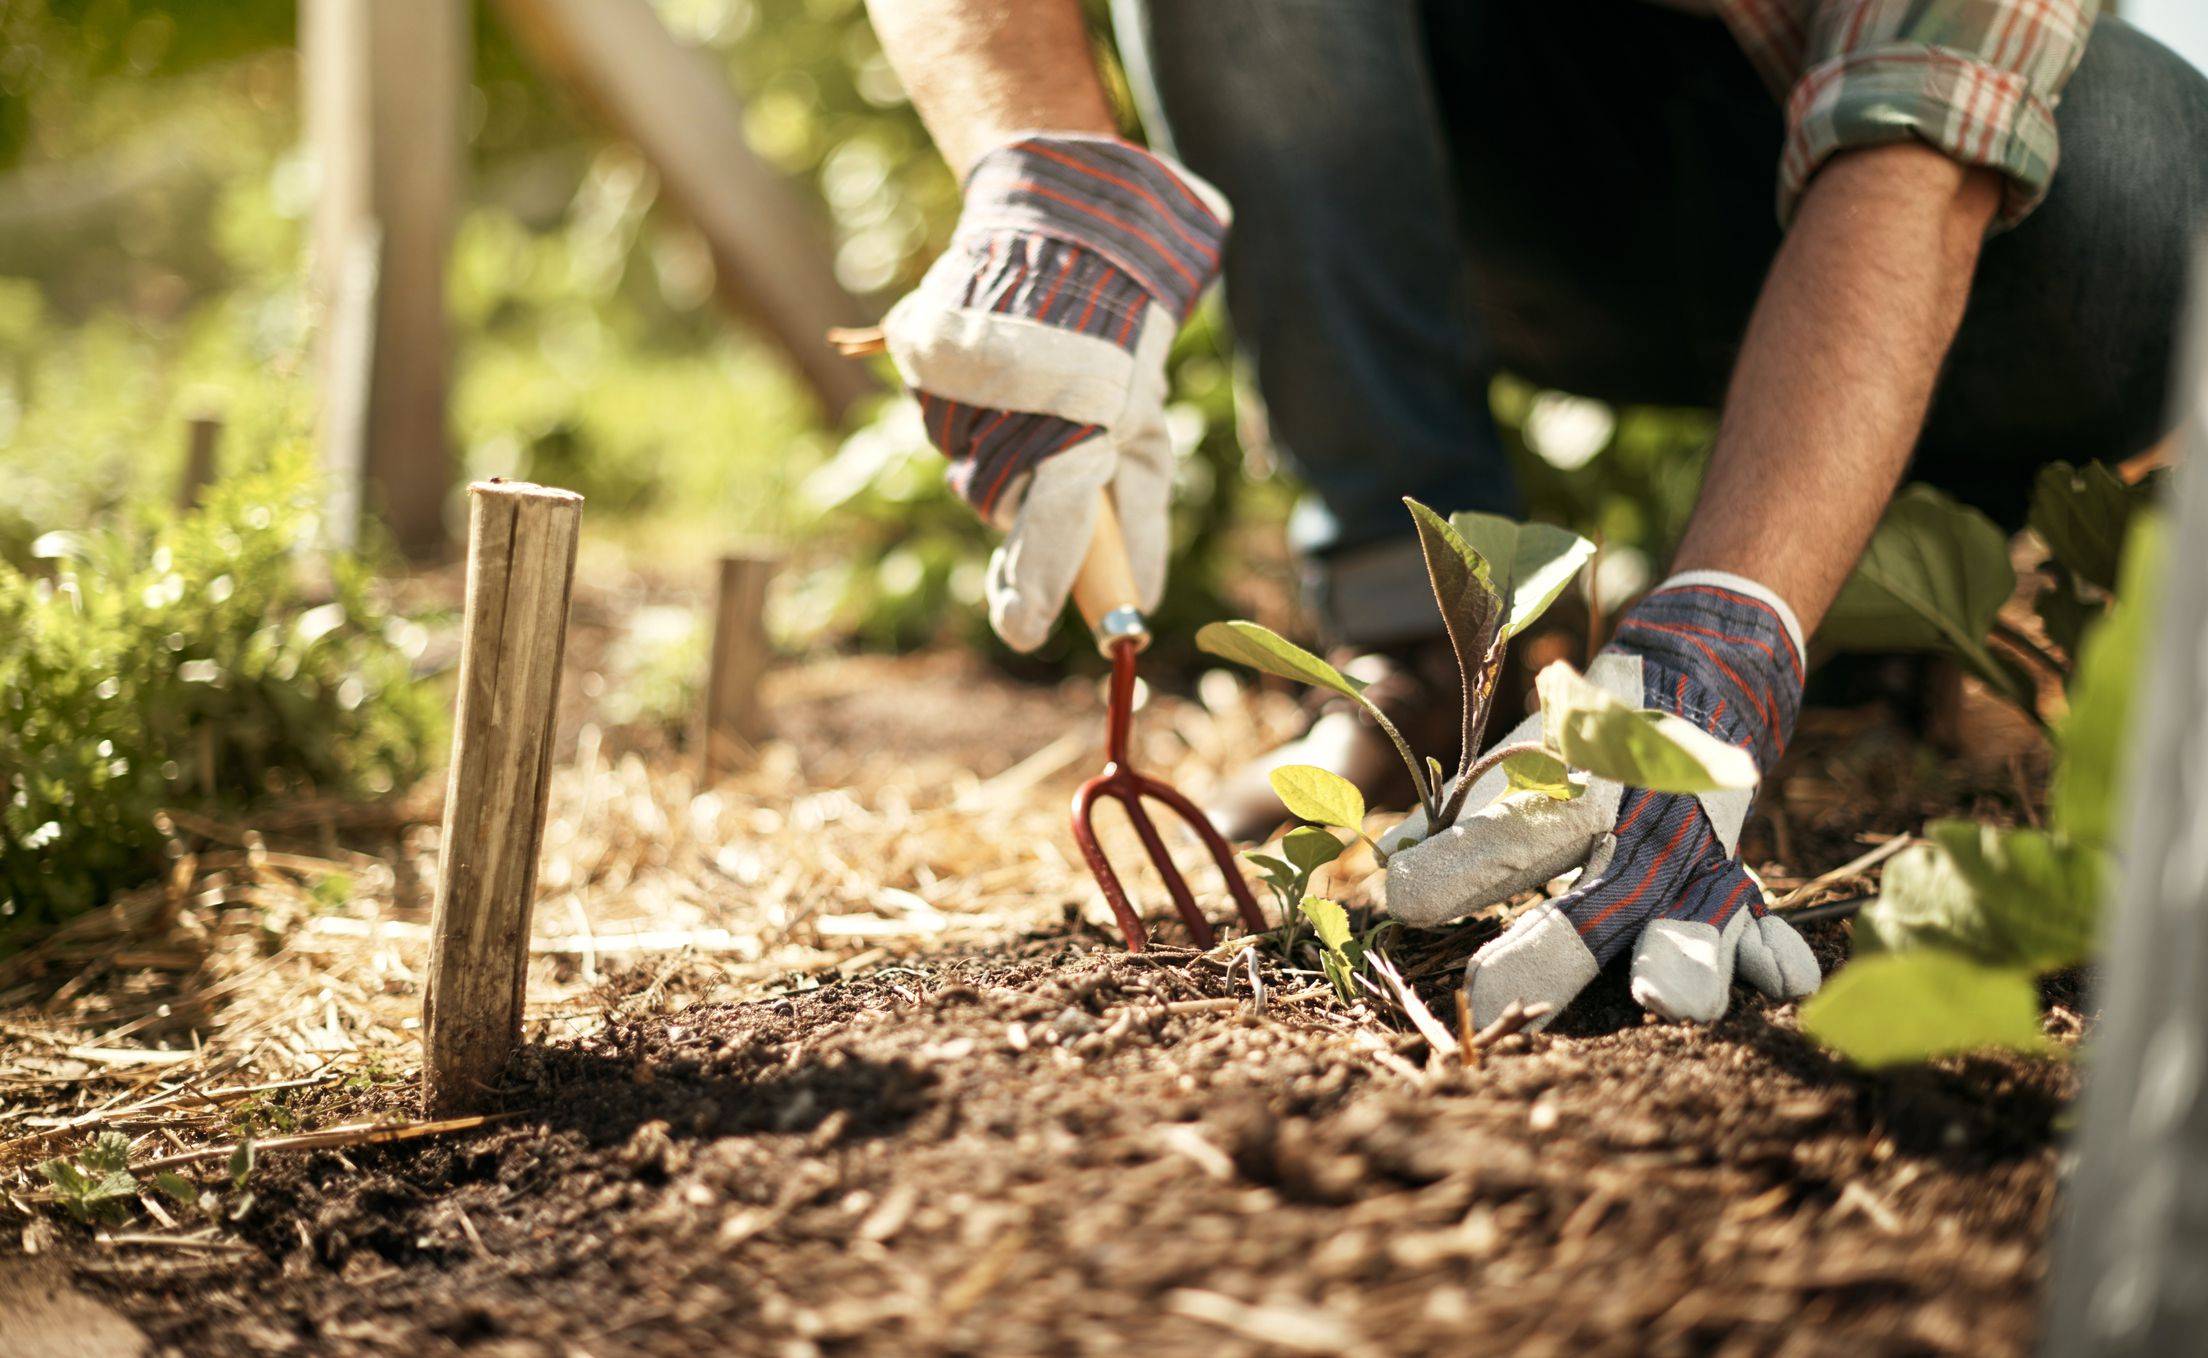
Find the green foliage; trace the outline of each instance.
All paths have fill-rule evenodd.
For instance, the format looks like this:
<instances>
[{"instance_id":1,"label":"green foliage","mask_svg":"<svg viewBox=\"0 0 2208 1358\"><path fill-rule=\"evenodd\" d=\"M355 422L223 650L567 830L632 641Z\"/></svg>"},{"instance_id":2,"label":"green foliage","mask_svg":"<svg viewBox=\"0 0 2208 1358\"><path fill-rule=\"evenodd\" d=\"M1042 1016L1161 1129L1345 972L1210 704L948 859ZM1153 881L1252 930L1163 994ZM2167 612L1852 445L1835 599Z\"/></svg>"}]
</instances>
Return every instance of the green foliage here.
<instances>
[{"instance_id":1,"label":"green foliage","mask_svg":"<svg viewBox=\"0 0 2208 1358\"><path fill-rule=\"evenodd\" d=\"M2049 815L2072 839L2104 849L2112 849L2119 814L2137 666L2145 659L2148 624L2160 615L2160 589L2166 558L2162 521L2153 515L2139 517L2120 568L2122 601L2079 647L2071 685L2069 710L2057 732L2060 753L2049 792Z\"/></svg>"},{"instance_id":2,"label":"green foliage","mask_svg":"<svg viewBox=\"0 0 2208 1358\"><path fill-rule=\"evenodd\" d=\"M1532 792L1557 800L1572 800L1583 794L1586 785L1572 777L1568 766L1562 758L1544 749L1518 751L1502 761L1509 793Z\"/></svg>"},{"instance_id":3,"label":"green foliage","mask_svg":"<svg viewBox=\"0 0 2208 1358\"><path fill-rule=\"evenodd\" d=\"M1801 1026L1820 1041L1842 1051L1859 1064L1875 1068L1921 1061L1935 1056L1996 1046L2037 1053L2048 1048L2040 1029L2037 991L2028 972L1980 964L1958 954L1930 950L1877 956L1852 962L1802 1007Z\"/></svg>"},{"instance_id":4,"label":"green foliage","mask_svg":"<svg viewBox=\"0 0 2208 1358\"><path fill-rule=\"evenodd\" d=\"M1303 820L1350 830L1353 834L1360 833L1366 810L1362 794L1353 783L1327 770L1313 766L1287 765L1270 771L1269 782L1290 813Z\"/></svg>"},{"instance_id":5,"label":"green foliage","mask_svg":"<svg viewBox=\"0 0 2208 1358\"><path fill-rule=\"evenodd\" d=\"M1417 529L1429 579L1459 671L1462 698L1459 779L1475 755L1492 704L1506 646L1504 600L1497 590L1489 563L1443 518L1416 500L1405 499ZM1431 820L1447 819L1439 807L1444 781L1439 762L1429 758L1428 777L1421 789Z\"/></svg>"},{"instance_id":6,"label":"green foliage","mask_svg":"<svg viewBox=\"0 0 2208 1358\"><path fill-rule=\"evenodd\" d=\"M1364 964L1367 953L1366 945L1354 935L1346 909L1336 901L1308 895L1299 902L1301 913L1312 925L1319 948L1322 968L1343 1003L1352 1005L1359 998L1355 972Z\"/></svg>"},{"instance_id":7,"label":"green foliage","mask_svg":"<svg viewBox=\"0 0 2208 1358\"><path fill-rule=\"evenodd\" d=\"M2135 673L2143 657L2164 558L2160 524L2151 516L2136 516L2123 551L2119 599L2084 641L2059 744L2047 829L1991 827L1953 819L1928 825L1924 842L1897 855L1884 871L1880 895L1856 921L1857 958L1802 1012L1805 1029L1857 1061L1872 1065L1924 1059L1946 1052L1996 1044L2032 1052L2049 1049L2040 1034L2034 980L2044 972L2080 964L2091 955L2111 877L2109 846L2117 816ZM2074 525L2073 554L2106 540Z\"/></svg>"},{"instance_id":8,"label":"green foliage","mask_svg":"<svg viewBox=\"0 0 2208 1358\"><path fill-rule=\"evenodd\" d=\"M1821 639L1849 649L1941 651L1952 655L1990 688L2027 712L2032 711L2030 679L1987 645L1997 612L2016 587L2005 536L1986 516L1925 485L1911 485L1896 496L1857 567L1819 629Z\"/></svg>"},{"instance_id":9,"label":"green foliage","mask_svg":"<svg viewBox=\"0 0 2208 1358\"><path fill-rule=\"evenodd\" d=\"M2043 467L2037 478L2027 524L2047 546L2053 557L2079 580L2106 592L2116 590L2125 540L2134 518L2152 503L2155 487L2150 481L2128 486L2108 466L2094 461L2081 470L2061 461Z\"/></svg>"},{"instance_id":10,"label":"green foliage","mask_svg":"<svg viewBox=\"0 0 2208 1358\"><path fill-rule=\"evenodd\" d=\"M38 1164L39 1172L52 1186L60 1205L84 1222L121 1220L138 1190L138 1183L128 1170L130 1143L127 1137L113 1131L101 1133L72 1159L56 1157Z\"/></svg>"},{"instance_id":11,"label":"green foliage","mask_svg":"<svg viewBox=\"0 0 2208 1358\"><path fill-rule=\"evenodd\" d=\"M1489 567L1488 585L1508 602L1501 629L1504 639L1517 636L1547 611L1594 554L1594 543L1569 530L1549 523L1517 521L1503 516L1472 512L1457 512L1447 521L1474 555Z\"/></svg>"},{"instance_id":12,"label":"green foliage","mask_svg":"<svg viewBox=\"0 0 2208 1358\"><path fill-rule=\"evenodd\" d=\"M1325 830L1314 826L1302 826L1289 831L1282 839L1283 855L1296 871L1306 877L1318 868L1334 861L1343 852L1344 844Z\"/></svg>"},{"instance_id":13,"label":"green foliage","mask_svg":"<svg viewBox=\"0 0 2208 1358\"><path fill-rule=\"evenodd\" d=\"M1569 766L1632 786L1661 792L1687 793L1754 788L1759 777L1749 754L1670 714L1632 708L1560 660L1543 669L1536 681L1548 747Z\"/></svg>"},{"instance_id":14,"label":"green foliage","mask_svg":"<svg viewBox=\"0 0 2208 1358\"><path fill-rule=\"evenodd\" d=\"M319 525L303 468L287 467L220 482L202 510L73 534L48 533L35 546L51 575L0 564L0 836L0 938L65 917L150 878L159 865L155 812L168 805L240 806L278 795L376 796L391 793L420 776L440 722L440 707L412 675L410 656L424 638L380 603L360 562L312 553Z\"/></svg>"}]
</instances>

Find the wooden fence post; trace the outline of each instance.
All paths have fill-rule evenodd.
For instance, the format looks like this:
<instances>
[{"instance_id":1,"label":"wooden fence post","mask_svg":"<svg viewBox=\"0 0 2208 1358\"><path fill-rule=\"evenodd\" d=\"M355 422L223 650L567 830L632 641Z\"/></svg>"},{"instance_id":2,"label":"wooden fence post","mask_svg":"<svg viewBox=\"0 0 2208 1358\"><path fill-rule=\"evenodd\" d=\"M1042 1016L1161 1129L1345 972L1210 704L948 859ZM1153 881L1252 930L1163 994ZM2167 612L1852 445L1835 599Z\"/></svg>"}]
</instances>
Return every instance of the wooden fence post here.
<instances>
[{"instance_id":1,"label":"wooden fence post","mask_svg":"<svg viewBox=\"0 0 2208 1358\"><path fill-rule=\"evenodd\" d=\"M319 172L312 240L311 293L321 312L317 359L324 404L316 441L330 475L342 485L330 504L330 524L341 542L351 542L360 512L381 516L394 544L413 558L444 558L451 547L445 516L456 471L447 418L450 341L445 313L446 261L462 198L464 121L469 94L470 6L463 0L299 0L300 77L305 129Z\"/></svg>"},{"instance_id":2,"label":"wooden fence post","mask_svg":"<svg viewBox=\"0 0 2208 1358\"><path fill-rule=\"evenodd\" d=\"M2109 937L2094 989L2104 1015L2090 1043L2076 1169L2064 1186L2043 1353L2051 1358L2196 1353L2208 1332L2208 1115L2208 779L2208 544L2208 241L2196 255L2187 338L2172 392L2183 418L2160 586L2159 616L2148 621L2131 710L2130 761L2122 787L2123 833L2105 930Z\"/></svg>"},{"instance_id":3,"label":"wooden fence post","mask_svg":"<svg viewBox=\"0 0 2208 1358\"><path fill-rule=\"evenodd\" d=\"M772 657L765 624L766 594L779 560L768 553L730 554L720 558L712 640L698 744L702 782L710 784L764 734L759 699L760 683Z\"/></svg>"},{"instance_id":4,"label":"wooden fence post","mask_svg":"<svg viewBox=\"0 0 2208 1358\"><path fill-rule=\"evenodd\" d=\"M464 638L432 929L432 954L424 1014L424 1105L433 1117L481 1107L519 1039L530 922L547 801L552 743L582 500L572 492L517 482L492 481L471 485Z\"/></svg>"},{"instance_id":5,"label":"wooden fence post","mask_svg":"<svg viewBox=\"0 0 2208 1358\"><path fill-rule=\"evenodd\" d=\"M186 458L178 483L176 504L179 511L189 511L199 506L209 485L215 480L216 457L222 431L222 420L213 414L202 414L188 419Z\"/></svg>"}]
</instances>

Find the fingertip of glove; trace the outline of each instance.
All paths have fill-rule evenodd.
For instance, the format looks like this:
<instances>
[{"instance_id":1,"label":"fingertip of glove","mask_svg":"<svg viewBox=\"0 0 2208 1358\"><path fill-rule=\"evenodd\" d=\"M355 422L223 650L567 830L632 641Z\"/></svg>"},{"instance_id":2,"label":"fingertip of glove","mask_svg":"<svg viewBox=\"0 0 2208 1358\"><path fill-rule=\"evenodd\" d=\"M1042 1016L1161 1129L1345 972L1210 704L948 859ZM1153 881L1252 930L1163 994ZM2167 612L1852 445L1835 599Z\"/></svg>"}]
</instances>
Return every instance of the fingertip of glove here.
<instances>
[{"instance_id":1,"label":"fingertip of glove","mask_svg":"<svg viewBox=\"0 0 2208 1358\"><path fill-rule=\"evenodd\" d=\"M1823 973L1814 951L1791 924L1775 915L1764 915L1757 920L1759 934L1773 961L1778 977L1778 988L1773 997L1783 999L1802 999L1814 994L1821 988Z\"/></svg>"},{"instance_id":2,"label":"fingertip of glove","mask_svg":"<svg viewBox=\"0 0 2208 1358\"><path fill-rule=\"evenodd\" d=\"M1723 936L1716 926L1696 921L1660 919L1646 926L1636 944L1631 967L1630 993L1638 1005L1661 1018L1706 1024L1723 1016L1730 1003L1731 968L1725 964Z\"/></svg>"}]
</instances>

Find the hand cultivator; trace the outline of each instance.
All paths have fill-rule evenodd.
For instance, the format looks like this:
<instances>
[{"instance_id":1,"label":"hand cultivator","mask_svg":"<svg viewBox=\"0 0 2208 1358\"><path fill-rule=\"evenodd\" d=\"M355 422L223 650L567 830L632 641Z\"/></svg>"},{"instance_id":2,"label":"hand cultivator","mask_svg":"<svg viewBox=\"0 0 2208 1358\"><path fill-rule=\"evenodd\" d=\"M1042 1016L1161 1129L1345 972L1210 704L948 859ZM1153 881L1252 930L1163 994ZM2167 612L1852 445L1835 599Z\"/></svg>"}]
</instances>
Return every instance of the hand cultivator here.
<instances>
[{"instance_id":1,"label":"hand cultivator","mask_svg":"<svg viewBox=\"0 0 2208 1358\"><path fill-rule=\"evenodd\" d=\"M1148 942L1146 929L1095 834L1093 819L1099 801L1118 800L1198 947L1210 947L1215 931L1200 909L1144 804L1146 798L1173 809L1195 832L1210 853L1235 900L1241 923L1254 932L1268 927L1224 840L1197 807L1170 785L1133 767L1130 742L1136 683L1136 656L1151 640L1128 565L1117 514L1108 496L1102 497L1094 538L1074 587L1074 599L1112 665L1107 715L1107 762L1102 772L1086 781L1073 796L1070 818L1072 833L1115 916L1130 951L1142 951Z\"/></svg>"}]
</instances>

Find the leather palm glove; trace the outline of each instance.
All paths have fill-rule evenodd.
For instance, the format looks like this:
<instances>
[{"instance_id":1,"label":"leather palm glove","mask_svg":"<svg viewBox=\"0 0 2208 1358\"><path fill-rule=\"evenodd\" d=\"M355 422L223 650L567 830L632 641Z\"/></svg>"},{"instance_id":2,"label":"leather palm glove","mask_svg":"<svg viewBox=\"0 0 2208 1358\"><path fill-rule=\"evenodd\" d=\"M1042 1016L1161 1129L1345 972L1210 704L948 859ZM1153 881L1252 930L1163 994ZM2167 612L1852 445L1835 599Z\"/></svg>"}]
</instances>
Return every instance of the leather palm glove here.
<instances>
[{"instance_id":1,"label":"leather palm glove","mask_svg":"<svg viewBox=\"0 0 2208 1358\"><path fill-rule=\"evenodd\" d=\"M992 627L1014 649L1031 650L1045 640L1066 602L1093 533L1099 489L1113 495L1143 608L1155 608L1164 588L1173 457L1165 421L1166 359L1174 336L1217 271L1230 213L1219 192L1166 157L1115 138L1033 133L994 149L977 161L965 185L964 207L950 247L884 320L884 337L895 367L919 400L930 439L951 459L950 484L1007 537L992 558L986 589Z\"/></svg>"},{"instance_id":2,"label":"leather palm glove","mask_svg":"<svg viewBox=\"0 0 2208 1358\"><path fill-rule=\"evenodd\" d=\"M1532 792L1509 795L1499 767L1473 788L1455 824L1431 835L1421 812L1384 837L1388 909L1410 925L1441 925L1580 868L1571 889L1529 910L1470 959L1465 980L1475 1025L1489 1025L1515 1000L1561 1010L1613 959L1631 947L1631 993L1640 1005L1664 1017L1709 1022L1726 1012L1735 976L1778 1000L1814 994L1822 977L1813 953L1789 924L1768 912L1762 890L1735 854L1753 793L1659 794L1596 778L1577 799L1560 802ZM1669 579L1621 618L1613 641L1590 666L1589 677L1625 702L1674 714L1750 754L1765 774L1777 763L1799 711L1803 677L1800 628L1783 600L1750 580L1719 572L1694 572ZM1504 742L1539 739L1538 713Z\"/></svg>"}]
</instances>

